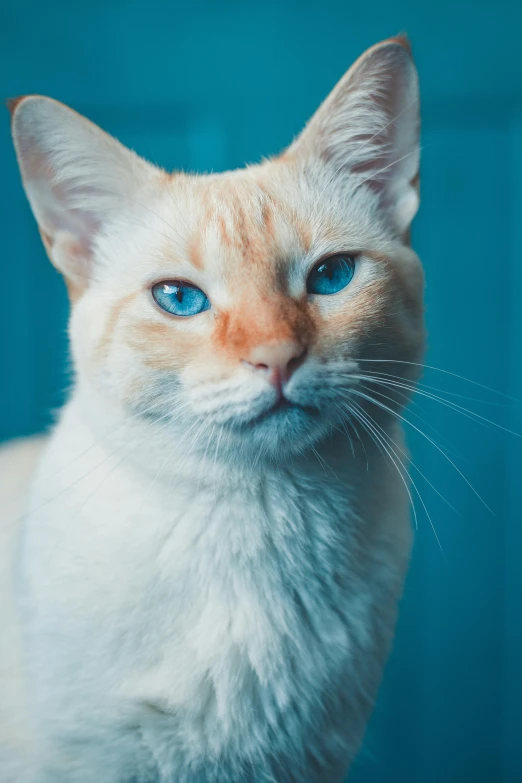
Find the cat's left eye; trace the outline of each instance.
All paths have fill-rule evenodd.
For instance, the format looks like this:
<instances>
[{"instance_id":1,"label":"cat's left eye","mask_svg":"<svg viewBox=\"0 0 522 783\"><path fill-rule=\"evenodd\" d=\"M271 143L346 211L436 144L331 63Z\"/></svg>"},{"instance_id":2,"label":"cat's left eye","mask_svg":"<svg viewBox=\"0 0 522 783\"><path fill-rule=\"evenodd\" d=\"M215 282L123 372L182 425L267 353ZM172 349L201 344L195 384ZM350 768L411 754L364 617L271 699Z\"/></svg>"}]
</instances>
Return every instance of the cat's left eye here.
<instances>
[{"instance_id":1,"label":"cat's left eye","mask_svg":"<svg viewBox=\"0 0 522 783\"><path fill-rule=\"evenodd\" d=\"M209 300L205 293L197 287L189 283L182 281L163 281L156 284L152 287L152 294L154 299L160 308L173 315L183 317L194 316L209 309L211 305Z\"/></svg>"},{"instance_id":2,"label":"cat's left eye","mask_svg":"<svg viewBox=\"0 0 522 783\"><path fill-rule=\"evenodd\" d=\"M312 269L307 280L307 289L308 293L323 295L330 295L338 292L346 287L351 281L354 275L355 269L355 255L346 253L340 253L323 259L316 264Z\"/></svg>"}]
</instances>

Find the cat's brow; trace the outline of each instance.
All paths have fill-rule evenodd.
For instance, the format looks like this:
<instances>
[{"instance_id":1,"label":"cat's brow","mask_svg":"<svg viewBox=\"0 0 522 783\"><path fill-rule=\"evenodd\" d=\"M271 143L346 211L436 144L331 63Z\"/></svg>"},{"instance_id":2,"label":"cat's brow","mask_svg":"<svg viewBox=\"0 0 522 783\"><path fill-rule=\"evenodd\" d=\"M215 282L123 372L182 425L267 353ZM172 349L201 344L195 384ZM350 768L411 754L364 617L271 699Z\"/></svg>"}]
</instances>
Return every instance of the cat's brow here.
<instances>
[{"instance_id":1,"label":"cat's brow","mask_svg":"<svg viewBox=\"0 0 522 783\"><path fill-rule=\"evenodd\" d=\"M204 265L203 258L203 254L201 244L201 236L197 233L193 235L188 244L188 258L192 265L198 269L203 269Z\"/></svg>"},{"instance_id":2,"label":"cat's brow","mask_svg":"<svg viewBox=\"0 0 522 783\"><path fill-rule=\"evenodd\" d=\"M232 240L226 224L225 217L221 214L217 214L217 223L222 244L227 247L230 247L232 244Z\"/></svg>"},{"instance_id":3,"label":"cat's brow","mask_svg":"<svg viewBox=\"0 0 522 783\"><path fill-rule=\"evenodd\" d=\"M264 223L265 231L269 231L274 232L274 216L277 215L283 216L295 229L299 237L304 252L308 253L312 244L312 230L310 222L300 216L292 205L278 198L262 183L258 180L254 180L256 185L263 195L264 199L263 206L263 210L269 211L271 223L267 217ZM268 210L268 205L271 205L272 209Z\"/></svg>"}]
</instances>

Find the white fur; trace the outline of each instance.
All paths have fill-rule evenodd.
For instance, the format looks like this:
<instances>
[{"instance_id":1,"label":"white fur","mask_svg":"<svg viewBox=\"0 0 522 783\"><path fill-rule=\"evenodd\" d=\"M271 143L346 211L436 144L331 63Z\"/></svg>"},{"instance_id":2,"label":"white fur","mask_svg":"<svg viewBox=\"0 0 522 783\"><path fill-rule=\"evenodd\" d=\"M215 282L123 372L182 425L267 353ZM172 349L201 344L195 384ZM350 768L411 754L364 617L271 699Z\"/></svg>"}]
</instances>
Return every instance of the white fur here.
<instances>
[{"instance_id":1,"label":"white fur","mask_svg":"<svg viewBox=\"0 0 522 783\"><path fill-rule=\"evenodd\" d=\"M140 285L131 316L162 324L164 316L153 309L146 281L170 274L164 236L186 248L191 222L198 218L197 182L180 178L173 192L158 172L64 109L35 97L14 113L15 141L28 194L55 263L76 283L89 282L72 312L71 339L78 380L30 485L25 474L15 493L26 513L10 508L1 520L11 552L1 577L15 572L16 598L9 592L0 619L8 631L0 665L5 683L16 675L21 684L0 716L0 762L6 783L334 783L342 780L359 745L390 646L411 543L407 488L367 432L352 443L339 426L347 422L333 402L350 400L350 377L358 362L345 358L359 347L353 334L338 336L339 357L309 357L285 388L290 401L322 409L316 418L298 412L258 422L273 403L273 387L242 364L225 377L209 367L192 364L172 373L152 369L122 339L132 322L123 317L100 365L93 358L113 304ZM289 153L297 162L278 176L274 192L310 224L312 238L308 255L297 258L294 222L278 215L276 230L280 245L298 259L288 268L288 287L297 298L311 264L324 253L356 246L387 254L420 299L422 276L415 254L402 244L401 236L415 209L410 206L397 223L388 219L389 196L360 185L359 175L337 177L338 160L325 162L312 123ZM226 279L227 264L209 226L206 242L216 253L212 267L200 272L185 264L194 283L202 285L217 308L231 305L237 292ZM326 320L347 309L383 274L381 266L363 253L350 291L317 305ZM257 211L256 186L278 169L271 163L226 177ZM406 311L399 319L407 350L422 349L422 323ZM172 326L173 341L185 331L205 336L214 316L204 314ZM415 166L398 176L394 205L407 194ZM382 416L384 431L402 449L402 434L391 417ZM371 129L382 122L383 111L375 98ZM414 69L399 55L401 80ZM123 193L133 193L135 207L121 207ZM374 84L382 91L382 61ZM2 458L9 463L16 453L9 446ZM18 722L16 742L10 729L11 717ZM416 160L416 128L409 139ZM228 221L226 203L215 208ZM218 190L220 178L206 178ZM392 56L384 44L384 62Z\"/></svg>"},{"instance_id":2,"label":"white fur","mask_svg":"<svg viewBox=\"0 0 522 783\"><path fill-rule=\"evenodd\" d=\"M266 472L201 463L185 465L181 454L161 478L139 461L122 461L131 451L116 452L95 440L85 421L80 388L64 413L40 469L32 493L32 513L24 541L23 598L29 654L30 707L36 726L33 742L38 783L99 780L108 783L147 778L146 771L170 782L250 780L250 760L257 780L270 780L272 754L285 768L276 781L341 780L360 740L390 642L410 544L410 526L406 493L380 455L367 443L369 471L362 453L355 462L343 453L333 478L312 455L294 465L263 467ZM309 755L326 753L332 770L330 778L314 777ZM118 433L122 443L147 435L133 430ZM328 705L327 727L320 719ZM378 475L379 495L372 489Z\"/></svg>"}]
</instances>

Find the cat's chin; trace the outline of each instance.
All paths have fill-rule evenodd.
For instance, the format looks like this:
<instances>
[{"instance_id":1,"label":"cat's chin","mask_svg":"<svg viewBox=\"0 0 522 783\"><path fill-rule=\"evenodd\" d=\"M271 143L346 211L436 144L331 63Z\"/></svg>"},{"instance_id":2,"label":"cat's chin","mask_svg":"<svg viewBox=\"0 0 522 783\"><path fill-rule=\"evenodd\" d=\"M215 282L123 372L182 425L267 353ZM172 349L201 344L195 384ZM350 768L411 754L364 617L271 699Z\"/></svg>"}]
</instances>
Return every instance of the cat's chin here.
<instances>
[{"instance_id":1,"label":"cat's chin","mask_svg":"<svg viewBox=\"0 0 522 783\"><path fill-rule=\"evenodd\" d=\"M303 405L293 402L283 397L268 409L257 415L246 425L249 428L268 421L275 422L297 422L306 417L313 419L317 419L320 413L319 409L315 407Z\"/></svg>"},{"instance_id":2,"label":"cat's chin","mask_svg":"<svg viewBox=\"0 0 522 783\"><path fill-rule=\"evenodd\" d=\"M229 422L225 425L231 437L232 442L242 450L252 451L257 454L275 457L293 453L298 455L311 446L328 432L328 425L324 420L318 408L291 403L286 400L282 400L262 413L257 415L247 422Z\"/></svg>"}]
</instances>

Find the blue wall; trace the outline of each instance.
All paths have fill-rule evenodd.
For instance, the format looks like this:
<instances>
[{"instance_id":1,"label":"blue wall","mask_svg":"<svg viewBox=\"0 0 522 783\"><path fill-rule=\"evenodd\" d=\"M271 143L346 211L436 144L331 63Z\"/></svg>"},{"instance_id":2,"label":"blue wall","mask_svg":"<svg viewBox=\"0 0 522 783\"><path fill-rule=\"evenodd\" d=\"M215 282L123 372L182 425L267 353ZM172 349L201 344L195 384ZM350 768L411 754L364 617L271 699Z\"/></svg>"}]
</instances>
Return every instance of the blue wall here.
<instances>
[{"instance_id":1,"label":"blue wall","mask_svg":"<svg viewBox=\"0 0 522 783\"><path fill-rule=\"evenodd\" d=\"M357 55L372 43L405 29L410 35L419 67L423 98L423 206L414 228L414 243L426 266L430 349L428 363L522 399L522 54L520 50L521 3L444 0L435 5L410 0L364 3L309 0L193 2L94 0L82 3L3 0L0 10L0 97L40 91L60 99L86 114L142 154L167 167L206 170L233 167L283 148ZM445 449L454 466L424 437L410 426L414 464L459 513L450 510L418 472L412 471L446 554L444 559L420 502L415 551L395 647L368 736L351 780L358 783L514 783L522 780L522 755L519 750L522 722L522 505L520 497L521 440L454 412L451 408L419 397L407 417ZM47 425L66 388L66 298L63 284L46 259L18 177L6 116L0 128L0 235L2 239L2 285L0 289L0 439L32 432ZM522 432L522 405L443 373L427 369L424 383L442 390L452 400L501 425ZM458 471L476 488L493 513L485 508Z\"/></svg>"}]
</instances>

